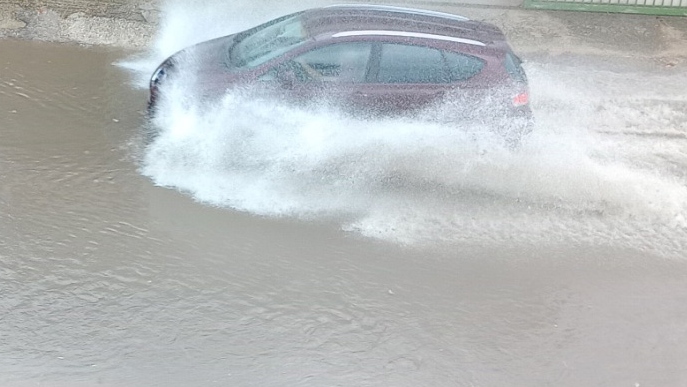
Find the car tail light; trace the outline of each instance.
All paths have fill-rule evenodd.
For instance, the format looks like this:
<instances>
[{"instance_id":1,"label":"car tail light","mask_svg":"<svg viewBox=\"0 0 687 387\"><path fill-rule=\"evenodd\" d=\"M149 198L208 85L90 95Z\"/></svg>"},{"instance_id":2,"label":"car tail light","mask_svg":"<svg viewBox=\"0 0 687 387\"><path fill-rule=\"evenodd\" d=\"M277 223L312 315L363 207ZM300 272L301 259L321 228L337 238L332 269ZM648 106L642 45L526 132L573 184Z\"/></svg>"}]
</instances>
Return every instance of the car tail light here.
<instances>
[{"instance_id":1,"label":"car tail light","mask_svg":"<svg viewBox=\"0 0 687 387\"><path fill-rule=\"evenodd\" d=\"M513 105L516 107L527 105L529 102L529 96L527 92L521 92L514 97L512 101Z\"/></svg>"}]
</instances>

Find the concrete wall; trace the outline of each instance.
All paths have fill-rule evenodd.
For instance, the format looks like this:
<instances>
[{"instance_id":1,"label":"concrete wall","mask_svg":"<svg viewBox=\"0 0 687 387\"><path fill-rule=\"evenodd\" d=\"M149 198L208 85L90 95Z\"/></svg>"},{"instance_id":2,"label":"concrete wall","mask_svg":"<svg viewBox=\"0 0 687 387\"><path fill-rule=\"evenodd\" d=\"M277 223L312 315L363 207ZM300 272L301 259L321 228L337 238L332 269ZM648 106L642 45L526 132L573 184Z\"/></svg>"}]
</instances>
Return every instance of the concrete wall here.
<instances>
[{"instance_id":1,"label":"concrete wall","mask_svg":"<svg viewBox=\"0 0 687 387\"><path fill-rule=\"evenodd\" d=\"M110 17L142 21L146 21L156 7L156 0L0 0L0 9L19 8L38 11L50 9L56 11L60 16L65 17L75 13L82 13L89 16Z\"/></svg>"},{"instance_id":2,"label":"concrete wall","mask_svg":"<svg viewBox=\"0 0 687 387\"><path fill-rule=\"evenodd\" d=\"M112 45L126 47L140 47L147 44L154 32L158 17L157 2L153 0L0 0L0 37L10 37L65 42Z\"/></svg>"}]
</instances>

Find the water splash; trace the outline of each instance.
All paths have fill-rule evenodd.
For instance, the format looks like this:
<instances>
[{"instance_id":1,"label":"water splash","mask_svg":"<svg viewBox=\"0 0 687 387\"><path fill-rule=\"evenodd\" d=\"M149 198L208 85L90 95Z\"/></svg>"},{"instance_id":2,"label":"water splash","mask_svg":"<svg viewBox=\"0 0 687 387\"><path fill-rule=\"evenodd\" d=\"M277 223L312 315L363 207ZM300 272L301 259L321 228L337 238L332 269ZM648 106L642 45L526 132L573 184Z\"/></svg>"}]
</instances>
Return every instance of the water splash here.
<instances>
[{"instance_id":1,"label":"water splash","mask_svg":"<svg viewBox=\"0 0 687 387\"><path fill-rule=\"evenodd\" d=\"M249 28L282 15L313 7L321 6L323 1L309 0L300 1L296 4L273 0L263 0L259 2L241 1L197 0L168 0L160 4L160 27L153 44L147 52L138 57L118 63L121 67L129 69L135 74L134 86L143 88L147 87L149 77L155 69L164 59L185 48L198 43L215 38L232 34Z\"/></svg>"},{"instance_id":2,"label":"water splash","mask_svg":"<svg viewBox=\"0 0 687 387\"><path fill-rule=\"evenodd\" d=\"M152 125L158 133L145 152L141 171L159 185L179 189L205 203L266 216L337 220L343 229L369 236L405 244L446 243L507 244L578 243L609 244L674 253L686 250L687 187L684 176L669 173L669 169L651 157L628 157L627 150L605 134L611 128L620 134L647 122L637 118L653 114L650 105L640 114L622 116L609 113L607 101L614 98L616 110L630 102L634 110L656 101L639 92L623 97L593 79L608 79L607 74L584 73L586 82L562 77L561 71L575 72L575 68L560 69L534 65L528 66L538 127L516 152L507 148L490 127L408 118L367 119L344 114L328 104L296 107L236 89L213 103L194 98L193 65L189 65L182 79L167 89ZM179 3L170 3L159 39L150 54L158 59L181 48L177 43L189 44L246 27L239 22L214 28L204 17L244 20L224 7L186 8ZM685 127L664 120L664 129L684 133ZM668 103L656 115L679 118L680 112L659 113L674 106ZM685 148L684 142L671 157L679 164ZM449 99L434 114L454 105Z\"/></svg>"}]
</instances>

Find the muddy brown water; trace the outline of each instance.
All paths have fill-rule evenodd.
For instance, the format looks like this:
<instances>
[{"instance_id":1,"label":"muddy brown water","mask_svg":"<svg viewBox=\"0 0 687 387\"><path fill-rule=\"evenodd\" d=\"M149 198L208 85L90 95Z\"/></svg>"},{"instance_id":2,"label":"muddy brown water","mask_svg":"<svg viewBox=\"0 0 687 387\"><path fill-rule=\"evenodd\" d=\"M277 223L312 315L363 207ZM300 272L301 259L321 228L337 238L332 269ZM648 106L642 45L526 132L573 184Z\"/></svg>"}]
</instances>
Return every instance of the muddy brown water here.
<instances>
[{"instance_id":1,"label":"muddy brown water","mask_svg":"<svg viewBox=\"0 0 687 387\"><path fill-rule=\"evenodd\" d=\"M140 172L138 136L143 123L145 92L130 87L127 73L111 64L129 54L110 50L30 42L0 41L0 384L4 386L524 386L679 386L687 384L687 266L679 239L653 242L675 244L670 256L649 249L575 241L531 245L474 243L413 247L345 232L330 222L266 217L200 204L172 189L157 187Z\"/></svg>"}]
</instances>

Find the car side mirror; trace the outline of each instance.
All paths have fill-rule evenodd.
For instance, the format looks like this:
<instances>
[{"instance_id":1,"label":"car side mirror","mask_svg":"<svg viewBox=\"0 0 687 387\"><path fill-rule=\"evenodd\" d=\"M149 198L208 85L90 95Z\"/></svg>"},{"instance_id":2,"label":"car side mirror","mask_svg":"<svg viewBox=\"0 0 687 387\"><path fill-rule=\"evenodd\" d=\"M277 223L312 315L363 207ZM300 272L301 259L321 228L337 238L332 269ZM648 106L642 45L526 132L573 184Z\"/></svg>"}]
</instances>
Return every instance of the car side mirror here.
<instances>
[{"instance_id":1,"label":"car side mirror","mask_svg":"<svg viewBox=\"0 0 687 387\"><path fill-rule=\"evenodd\" d=\"M296 84L298 80L297 76L295 72L292 68L284 67L277 70L276 78L279 83L281 87L288 89L292 88Z\"/></svg>"}]
</instances>

